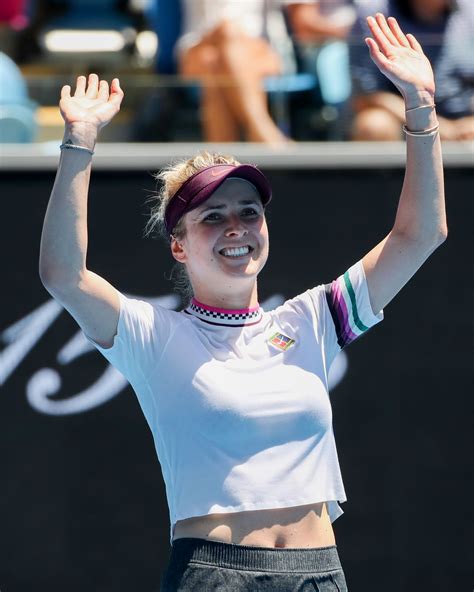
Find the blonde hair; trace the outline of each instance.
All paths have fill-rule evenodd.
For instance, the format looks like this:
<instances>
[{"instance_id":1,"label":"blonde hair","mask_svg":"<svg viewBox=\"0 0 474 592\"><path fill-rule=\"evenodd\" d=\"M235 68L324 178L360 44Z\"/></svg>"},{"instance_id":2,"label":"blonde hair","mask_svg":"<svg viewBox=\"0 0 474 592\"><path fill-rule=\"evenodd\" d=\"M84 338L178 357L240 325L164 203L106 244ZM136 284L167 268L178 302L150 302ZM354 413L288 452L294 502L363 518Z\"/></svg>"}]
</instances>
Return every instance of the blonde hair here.
<instances>
[{"instance_id":1,"label":"blonde hair","mask_svg":"<svg viewBox=\"0 0 474 592\"><path fill-rule=\"evenodd\" d=\"M214 165L225 164L237 165L242 164L232 156L202 150L192 158L172 163L154 176L157 181L161 183L161 188L149 199L152 203L150 215L145 231L146 236L156 233L170 245L170 237L165 225L165 213L168 205L184 182L190 177L199 171ZM174 290L181 294L186 306L193 295L192 286L184 264L176 262L170 276L171 280L175 274ZM172 234L178 241L185 237L186 231L183 216L172 230Z\"/></svg>"},{"instance_id":2,"label":"blonde hair","mask_svg":"<svg viewBox=\"0 0 474 592\"><path fill-rule=\"evenodd\" d=\"M240 163L232 156L223 155L202 150L195 156L187 160L174 163L162 170L154 176L156 180L162 182L162 186L158 193L151 198L154 203L151 209L150 217L146 227L146 234L148 235L157 230L162 237L169 241L169 237L165 227L165 212L168 205L175 195L178 190L187 179L199 171L214 165L225 164L232 164L239 165ZM173 236L179 239L185 237L185 229L182 217L172 231Z\"/></svg>"}]
</instances>

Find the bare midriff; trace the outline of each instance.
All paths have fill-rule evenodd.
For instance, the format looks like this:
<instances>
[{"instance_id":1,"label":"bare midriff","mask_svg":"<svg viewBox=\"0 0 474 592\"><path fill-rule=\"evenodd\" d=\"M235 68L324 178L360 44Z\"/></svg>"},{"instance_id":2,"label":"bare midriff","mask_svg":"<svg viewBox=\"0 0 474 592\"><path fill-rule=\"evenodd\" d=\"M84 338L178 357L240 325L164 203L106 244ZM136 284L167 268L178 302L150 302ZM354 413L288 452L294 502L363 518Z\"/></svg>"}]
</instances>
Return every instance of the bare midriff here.
<instances>
[{"instance_id":1,"label":"bare midriff","mask_svg":"<svg viewBox=\"0 0 474 592\"><path fill-rule=\"evenodd\" d=\"M325 502L285 508L205 515L177 521L173 540L180 538L201 538L207 540L251 546L257 546L279 548L314 548L335 545L335 537Z\"/></svg>"}]
</instances>

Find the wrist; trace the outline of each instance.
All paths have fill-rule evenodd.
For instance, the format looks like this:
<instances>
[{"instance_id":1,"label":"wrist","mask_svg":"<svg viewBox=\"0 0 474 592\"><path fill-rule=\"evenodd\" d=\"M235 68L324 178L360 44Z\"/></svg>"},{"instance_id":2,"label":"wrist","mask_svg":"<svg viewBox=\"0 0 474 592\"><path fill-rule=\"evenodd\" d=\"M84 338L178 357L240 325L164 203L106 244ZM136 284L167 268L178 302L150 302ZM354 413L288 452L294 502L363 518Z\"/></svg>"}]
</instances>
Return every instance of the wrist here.
<instances>
[{"instance_id":1,"label":"wrist","mask_svg":"<svg viewBox=\"0 0 474 592\"><path fill-rule=\"evenodd\" d=\"M414 107L405 111L405 123L409 131L417 132L429 129L433 129L438 123L438 121L434 103L429 103Z\"/></svg>"},{"instance_id":2,"label":"wrist","mask_svg":"<svg viewBox=\"0 0 474 592\"><path fill-rule=\"evenodd\" d=\"M414 90L414 91L403 94L404 101L406 110L410 109L414 109L423 106L434 105L435 101L434 93L427 90Z\"/></svg>"},{"instance_id":3,"label":"wrist","mask_svg":"<svg viewBox=\"0 0 474 592\"><path fill-rule=\"evenodd\" d=\"M98 130L95 125L88 123L71 123L73 124L66 124L63 139L63 143L70 143L88 148L89 150L93 151L97 140Z\"/></svg>"}]
</instances>

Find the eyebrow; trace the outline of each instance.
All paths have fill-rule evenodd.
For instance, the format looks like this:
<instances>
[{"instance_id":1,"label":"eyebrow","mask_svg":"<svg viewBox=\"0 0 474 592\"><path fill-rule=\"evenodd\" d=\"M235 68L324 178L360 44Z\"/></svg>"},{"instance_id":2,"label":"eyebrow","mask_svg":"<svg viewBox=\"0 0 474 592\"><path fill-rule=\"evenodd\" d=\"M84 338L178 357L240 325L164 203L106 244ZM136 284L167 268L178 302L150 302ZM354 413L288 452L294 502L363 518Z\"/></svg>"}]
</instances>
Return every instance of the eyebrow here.
<instances>
[{"instance_id":1,"label":"eyebrow","mask_svg":"<svg viewBox=\"0 0 474 592\"><path fill-rule=\"evenodd\" d=\"M228 204L219 204L215 205L211 205L206 207L199 211L200 215L201 214L210 210L218 209L219 210L224 209L226 208ZM258 201L254 199L250 200L241 200L237 203L240 205L258 205Z\"/></svg>"}]
</instances>

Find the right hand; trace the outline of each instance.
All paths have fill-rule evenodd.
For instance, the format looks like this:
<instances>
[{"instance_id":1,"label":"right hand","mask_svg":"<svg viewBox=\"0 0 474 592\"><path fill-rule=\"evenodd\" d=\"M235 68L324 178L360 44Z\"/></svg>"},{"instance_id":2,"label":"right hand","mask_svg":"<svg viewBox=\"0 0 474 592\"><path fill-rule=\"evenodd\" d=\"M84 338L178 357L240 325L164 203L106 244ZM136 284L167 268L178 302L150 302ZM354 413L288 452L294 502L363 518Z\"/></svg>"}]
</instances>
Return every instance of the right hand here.
<instances>
[{"instance_id":1,"label":"right hand","mask_svg":"<svg viewBox=\"0 0 474 592\"><path fill-rule=\"evenodd\" d=\"M124 95L117 78L112 79L110 91L107 81L99 79L96 74L90 74L88 80L83 76L78 77L76 83L76 89L73 96L71 96L71 88L68 84L61 88L61 99L59 105L61 113L67 127L75 126L82 124L95 127L98 131L110 122L120 109L120 105Z\"/></svg>"}]
</instances>

